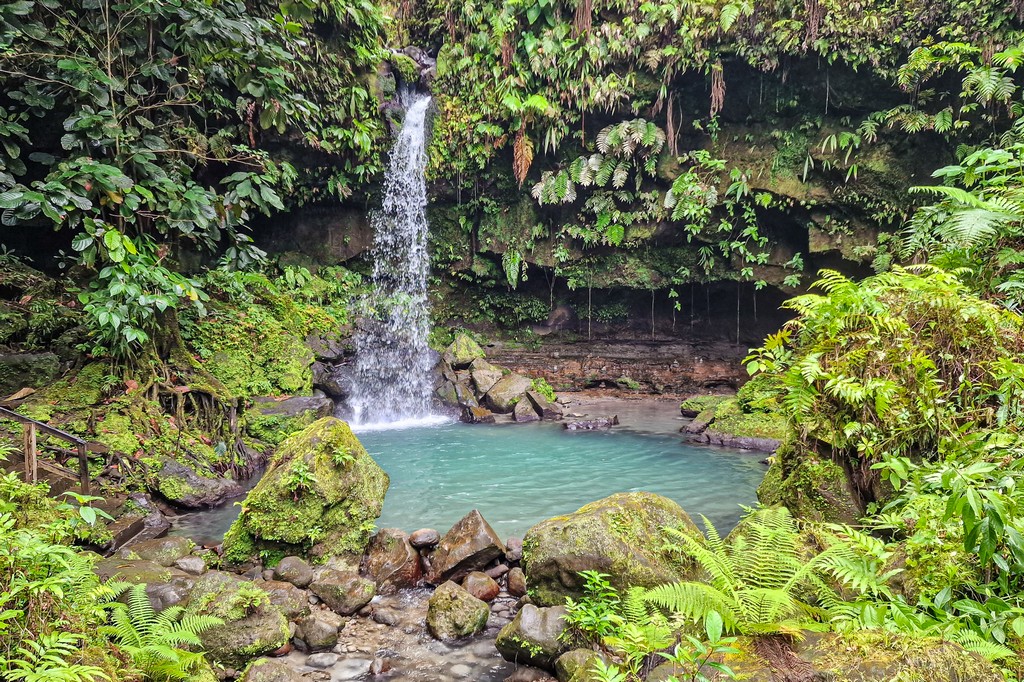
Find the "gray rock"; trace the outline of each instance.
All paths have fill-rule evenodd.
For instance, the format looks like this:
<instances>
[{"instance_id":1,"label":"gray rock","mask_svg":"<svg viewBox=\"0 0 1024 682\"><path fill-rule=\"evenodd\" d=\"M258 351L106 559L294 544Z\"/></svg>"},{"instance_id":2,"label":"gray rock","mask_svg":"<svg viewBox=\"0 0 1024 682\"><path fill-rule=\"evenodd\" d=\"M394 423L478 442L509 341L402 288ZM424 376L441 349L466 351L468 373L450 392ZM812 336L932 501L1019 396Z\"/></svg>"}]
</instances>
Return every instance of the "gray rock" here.
<instances>
[{"instance_id":1,"label":"gray rock","mask_svg":"<svg viewBox=\"0 0 1024 682\"><path fill-rule=\"evenodd\" d=\"M499 380L490 388L486 395L487 406L494 412L503 413L511 412L516 401L522 397L526 391L530 389L532 383L530 379L516 373L510 373Z\"/></svg>"},{"instance_id":2,"label":"gray rock","mask_svg":"<svg viewBox=\"0 0 1024 682\"><path fill-rule=\"evenodd\" d=\"M501 370L486 362L487 368L482 367L477 369L471 367L471 377L475 388L478 395L484 395L502 378L503 374Z\"/></svg>"},{"instance_id":3,"label":"gray rock","mask_svg":"<svg viewBox=\"0 0 1024 682\"><path fill-rule=\"evenodd\" d=\"M119 557L132 559L136 558L153 562L165 567L172 567L176 561L190 555L195 544L187 538L178 536L171 536L137 542L120 549L115 555Z\"/></svg>"},{"instance_id":4,"label":"gray rock","mask_svg":"<svg viewBox=\"0 0 1024 682\"><path fill-rule=\"evenodd\" d=\"M307 588L313 580L314 576L314 571L306 561L296 556L289 556L283 558L274 569L276 578L290 583L300 588Z\"/></svg>"},{"instance_id":5,"label":"gray rock","mask_svg":"<svg viewBox=\"0 0 1024 682\"><path fill-rule=\"evenodd\" d=\"M173 566L191 575L197 576L203 574L207 569L206 564L202 557L189 555L176 560Z\"/></svg>"},{"instance_id":6,"label":"gray rock","mask_svg":"<svg viewBox=\"0 0 1024 682\"><path fill-rule=\"evenodd\" d=\"M592 672L595 663L600 660L607 663L608 659L598 652L591 649L574 649L564 653L556 659L555 670L558 680L565 682L599 682L599 678Z\"/></svg>"},{"instance_id":7,"label":"gray rock","mask_svg":"<svg viewBox=\"0 0 1024 682\"><path fill-rule=\"evenodd\" d=\"M569 421L564 424L564 428L568 430L591 430L608 429L619 424L618 416L601 417L590 419Z\"/></svg>"},{"instance_id":8,"label":"gray rock","mask_svg":"<svg viewBox=\"0 0 1024 682\"><path fill-rule=\"evenodd\" d=\"M539 413L544 420L557 420L563 417L563 409L555 403L550 402L542 395L536 391L527 391L526 395L528 400L533 406L537 413Z\"/></svg>"},{"instance_id":9,"label":"gray rock","mask_svg":"<svg viewBox=\"0 0 1024 682\"><path fill-rule=\"evenodd\" d=\"M271 580L260 583L259 587L267 593L272 604L278 607L289 620L293 620L308 614L310 610L306 593L301 589L288 582Z\"/></svg>"},{"instance_id":10,"label":"gray rock","mask_svg":"<svg viewBox=\"0 0 1024 682\"><path fill-rule=\"evenodd\" d=\"M307 666L320 669L330 668L336 664L340 658L339 654L328 652L322 652L309 655L305 662Z\"/></svg>"},{"instance_id":11,"label":"gray rock","mask_svg":"<svg viewBox=\"0 0 1024 682\"><path fill-rule=\"evenodd\" d=\"M523 549L523 542L522 538L516 537L509 537L506 541L506 559L511 562L517 562L522 559Z\"/></svg>"},{"instance_id":12,"label":"gray rock","mask_svg":"<svg viewBox=\"0 0 1024 682\"><path fill-rule=\"evenodd\" d=\"M463 408L460 419L463 423L478 424L491 424L495 423L496 419L493 413L488 409L481 407L470 407L468 406Z\"/></svg>"},{"instance_id":13,"label":"gray rock","mask_svg":"<svg viewBox=\"0 0 1024 682\"><path fill-rule=\"evenodd\" d=\"M17 391L22 388L38 388L53 382L60 373L60 362L58 356L51 352L37 353L7 354L0 353L0 398L4 398L9 394Z\"/></svg>"},{"instance_id":14,"label":"gray rock","mask_svg":"<svg viewBox=\"0 0 1024 682\"><path fill-rule=\"evenodd\" d=\"M514 619L499 632L495 644L496 648L506 660L527 664L553 671L557 658L565 649L565 645L560 638L566 627L564 619L566 613L565 608L561 606L542 608L527 604L516 615Z\"/></svg>"},{"instance_id":15,"label":"gray rock","mask_svg":"<svg viewBox=\"0 0 1024 682\"><path fill-rule=\"evenodd\" d=\"M243 672L238 682L308 682L308 680L290 667L280 662L266 658L259 658L252 662Z\"/></svg>"},{"instance_id":16,"label":"gray rock","mask_svg":"<svg viewBox=\"0 0 1024 682\"><path fill-rule=\"evenodd\" d=\"M364 578L353 572L345 572L332 569L322 569L310 586L310 590L326 604L332 610L342 615L350 615L355 613L364 606L369 603L375 594L375 586L373 582Z\"/></svg>"},{"instance_id":17,"label":"gray rock","mask_svg":"<svg viewBox=\"0 0 1024 682\"><path fill-rule=\"evenodd\" d=\"M513 412L514 418L516 422L532 422L541 420L540 415L529 400L521 397L514 407Z\"/></svg>"},{"instance_id":18,"label":"gray rock","mask_svg":"<svg viewBox=\"0 0 1024 682\"><path fill-rule=\"evenodd\" d=\"M310 650L329 650L338 643L338 632L344 622L343 618L337 614L327 609L316 609L306 616L297 621L298 630L301 634L301 638L306 644Z\"/></svg>"}]
</instances>

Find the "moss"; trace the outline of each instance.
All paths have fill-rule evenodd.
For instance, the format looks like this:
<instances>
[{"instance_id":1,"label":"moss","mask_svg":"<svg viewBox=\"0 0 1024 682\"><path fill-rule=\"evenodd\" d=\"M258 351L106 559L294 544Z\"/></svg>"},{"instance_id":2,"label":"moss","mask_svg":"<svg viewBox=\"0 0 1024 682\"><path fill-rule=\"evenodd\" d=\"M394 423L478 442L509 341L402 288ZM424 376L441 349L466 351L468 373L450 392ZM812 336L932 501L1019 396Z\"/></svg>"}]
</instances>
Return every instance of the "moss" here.
<instances>
[{"instance_id":1,"label":"moss","mask_svg":"<svg viewBox=\"0 0 1024 682\"><path fill-rule=\"evenodd\" d=\"M728 396L716 395L696 395L688 398L681 403L680 410L683 414L699 414L707 410L712 410L725 400L728 399Z\"/></svg>"},{"instance_id":2,"label":"moss","mask_svg":"<svg viewBox=\"0 0 1024 682\"><path fill-rule=\"evenodd\" d=\"M327 554L362 553L373 529L373 520L379 515L389 480L344 422L333 418L324 418L307 427L282 443L261 481L245 500L242 512L225 539L225 554L236 561L243 556L252 556L252 549L290 550L296 553L308 552L314 544L321 543ZM287 478L294 462L302 462L313 476L307 490L295 492L289 489Z\"/></svg>"},{"instance_id":3,"label":"moss","mask_svg":"<svg viewBox=\"0 0 1024 682\"><path fill-rule=\"evenodd\" d=\"M106 445L113 451L125 454L133 454L141 450L141 442L134 432L135 428L129 416L111 409L96 426L96 440Z\"/></svg>"},{"instance_id":4,"label":"moss","mask_svg":"<svg viewBox=\"0 0 1024 682\"><path fill-rule=\"evenodd\" d=\"M252 437L264 443L272 445L278 445L288 437L304 428L316 420L316 412L308 411L292 417L280 415L263 415L256 408L247 412L244 418L245 430Z\"/></svg>"},{"instance_id":5,"label":"moss","mask_svg":"<svg viewBox=\"0 0 1024 682\"><path fill-rule=\"evenodd\" d=\"M795 517L811 520L842 523L855 523L864 513L855 495L848 475L844 468L830 459L818 456L813 453L797 453L790 444L784 444L776 453L765 477L757 491L759 501L766 506L782 504L787 507Z\"/></svg>"},{"instance_id":6,"label":"moss","mask_svg":"<svg viewBox=\"0 0 1024 682\"><path fill-rule=\"evenodd\" d=\"M398 74L403 82L411 85L416 84L419 80L419 76L420 68L416 61L407 55L399 53L392 53L387 60Z\"/></svg>"},{"instance_id":7,"label":"moss","mask_svg":"<svg viewBox=\"0 0 1024 682\"><path fill-rule=\"evenodd\" d=\"M93 362L85 365L76 373L51 385L31 398L29 404L44 401L57 406L64 411L91 407L101 403L105 397L104 392L113 382L117 382L116 378L112 379L110 366L103 362Z\"/></svg>"},{"instance_id":8,"label":"moss","mask_svg":"<svg viewBox=\"0 0 1024 682\"><path fill-rule=\"evenodd\" d=\"M783 440L788 432L788 419L779 412L745 411L738 397L722 401L714 408L713 430L742 437Z\"/></svg>"}]
</instances>

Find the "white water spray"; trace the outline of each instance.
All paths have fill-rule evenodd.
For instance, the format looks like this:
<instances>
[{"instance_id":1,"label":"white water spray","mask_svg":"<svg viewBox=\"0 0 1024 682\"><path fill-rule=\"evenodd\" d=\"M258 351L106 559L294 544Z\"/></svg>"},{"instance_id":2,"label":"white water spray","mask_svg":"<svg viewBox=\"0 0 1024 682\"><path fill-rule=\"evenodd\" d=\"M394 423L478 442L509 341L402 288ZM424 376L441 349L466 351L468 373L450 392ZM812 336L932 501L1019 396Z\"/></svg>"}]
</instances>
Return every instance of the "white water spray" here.
<instances>
[{"instance_id":1,"label":"white water spray","mask_svg":"<svg viewBox=\"0 0 1024 682\"><path fill-rule=\"evenodd\" d=\"M366 304L365 322L356 337L355 383L349 401L353 424L362 426L429 419L433 385L431 374L433 360L428 348L429 316L427 293L428 270L425 168L426 162L426 114L431 100L429 96L415 96L408 107L403 125L392 151L384 183L385 194L382 207L370 217L375 236L372 254L374 259L373 292Z\"/></svg>"}]
</instances>

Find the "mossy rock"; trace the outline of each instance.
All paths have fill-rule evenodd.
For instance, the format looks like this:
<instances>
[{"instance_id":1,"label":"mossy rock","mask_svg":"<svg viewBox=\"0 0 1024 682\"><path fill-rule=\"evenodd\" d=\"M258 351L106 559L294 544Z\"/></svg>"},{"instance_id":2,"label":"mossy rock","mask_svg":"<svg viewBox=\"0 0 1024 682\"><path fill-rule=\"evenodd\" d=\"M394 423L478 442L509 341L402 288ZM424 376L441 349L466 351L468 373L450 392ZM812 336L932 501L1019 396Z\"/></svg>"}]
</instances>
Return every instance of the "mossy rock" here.
<instances>
[{"instance_id":1,"label":"mossy rock","mask_svg":"<svg viewBox=\"0 0 1024 682\"><path fill-rule=\"evenodd\" d=\"M46 385L56 379L60 371L60 361L56 354L49 352L38 353L0 354L0 398L25 387L36 388Z\"/></svg>"},{"instance_id":2,"label":"mossy rock","mask_svg":"<svg viewBox=\"0 0 1024 682\"><path fill-rule=\"evenodd\" d=\"M671 539L663 528L672 527L697 537L702 537L687 513L677 503L658 495L645 492L616 494L584 506L572 514L554 517L531 527L524 539L522 562L531 598L540 605L561 605L567 597L580 597L584 583L578 572L592 570L608 574L613 585L623 594L630 586L652 587L659 584L693 578L695 565L664 546Z\"/></svg>"},{"instance_id":3,"label":"mossy rock","mask_svg":"<svg viewBox=\"0 0 1024 682\"><path fill-rule=\"evenodd\" d=\"M458 369L469 367L473 361L485 357L485 353L478 343L465 333L459 333L445 351L442 358L452 367Z\"/></svg>"},{"instance_id":4,"label":"mossy rock","mask_svg":"<svg viewBox=\"0 0 1024 682\"><path fill-rule=\"evenodd\" d=\"M456 583L449 581L439 586L429 599L426 620L428 629L434 637L443 641L449 641L479 633L485 628L490 611L486 603L472 595Z\"/></svg>"},{"instance_id":5,"label":"mossy rock","mask_svg":"<svg viewBox=\"0 0 1024 682\"><path fill-rule=\"evenodd\" d=\"M788 444L777 450L774 460L757 491L758 499L765 506L785 505L795 517L815 521L852 524L857 522L864 512L863 508L845 469L834 461L811 453L798 453Z\"/></svg>"},{"instance_id":6,"label":"mossy rock","mask_svg":"<svg viewBox=\"0 0 1024 682\"><path fill-rule=\"evenodd\" d=\"M684 400L680 406L680 411L682 416L692 418L696 417L706 410L713 409L731 396L724 395L693 395Z\"/></svg>"},{"instance_id":7,"label":"mossy rock","mask_svg":"<svg viewBox=\"0 0 1024 682\"><path fill-rule=\"evenodd\" d=\"M263 477L245 499L241 513L224 539L225 555L229 561L240 562L261 548L294 555L308 554L316 544L318 556L362 554L367 545L374 521L380 514L390 479L369 455L345 422L332 417L319 420L284 441L274 456Z\"/></svg>"},{"instance_id":8,"label":"mossy rock","mask_svg":"<svg viewBox=\"0 0 1024 682\"><path fill-rule=\"evenodd\" d=\"M190 509L199 509L215 506L227 499L241 494L243 489L236 481L216 475L211 471L203 471L191 463L187 465L168 457L164 457L159 460L159 471L153 476L151 485L160 496L178 506Z\"/></svg>"},{"instance_id":9,"label":"mossy rock","mask_svg":"<svg viewBox=\"0 0 1024 682\"><path fill-rule=\"evenodd\" d=\"M268 594L254 584L220 571L211 571L196 580L186 611L186 615L212 615L222 619L224 623L204 631L200 636L204 650L209 658L225 665L240 667L253 658L277 650L288 642L290 635L287 619L280 610L271 603Z\"/></svg>"},{"instance_id":10,"label":"mossy rock","mask_svg":"<svg viewBox=\"0 0 1024 682\"><path fill-rule=\"evenodd\" d=\"M401 53L392 53L387 58L388 62L398 74L402 82L413 86L419 82L420 66L413 58Z\"/></svg>"},{"instance_id":11,"label":"mossy rock","mask_svg":"<svg viewBox=\"0 0 1024 682\"><path fill-rule=\"evenodd\" d=\"M788 432L788 419L780 412L769 412L757 410L749 411L745 410L739 398L733 398L721 402L715 409L715 413L711 428L717 432L741 438L784 440Z\"/></svg>"}]
</instances>

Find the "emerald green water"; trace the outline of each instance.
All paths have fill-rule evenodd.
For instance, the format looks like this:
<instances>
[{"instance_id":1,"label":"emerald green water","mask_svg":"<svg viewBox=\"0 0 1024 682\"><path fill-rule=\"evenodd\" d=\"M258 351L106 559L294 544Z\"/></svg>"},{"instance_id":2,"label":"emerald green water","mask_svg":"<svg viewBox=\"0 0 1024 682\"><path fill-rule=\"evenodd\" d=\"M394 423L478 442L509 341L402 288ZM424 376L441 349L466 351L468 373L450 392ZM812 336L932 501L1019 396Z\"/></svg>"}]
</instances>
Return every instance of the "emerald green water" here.
<instances>
[{"instance_id":1,"label":"emerald green water","mask_svg":"<svg viewBox=\"0 0 1024 682\"><path fill-rule=\"evenodd\" d=\"M522 535L531 525L552 516L571 512L585 504L619 491L650 491L674 499L699 522L697 514L703 514L722 530L730 529L740 516L740 506L756 503L755 490L766 470L763 454L684 444L678 432L681 424L675 402L639 401L633 404L617 402L591 409L591 414L618 414L623 425L608 431L567 431L558 423L475 425L447 422L401 428L357 430L358 437L392 480L377 527L394 527L409 531L424 527L438 528L442 533L472 509L478 509L501 536ZM238 514L238 507L230 504L220 508L179 517L173 532L206 541L218 541Z\"/></svg>"}]
</instances>

